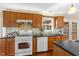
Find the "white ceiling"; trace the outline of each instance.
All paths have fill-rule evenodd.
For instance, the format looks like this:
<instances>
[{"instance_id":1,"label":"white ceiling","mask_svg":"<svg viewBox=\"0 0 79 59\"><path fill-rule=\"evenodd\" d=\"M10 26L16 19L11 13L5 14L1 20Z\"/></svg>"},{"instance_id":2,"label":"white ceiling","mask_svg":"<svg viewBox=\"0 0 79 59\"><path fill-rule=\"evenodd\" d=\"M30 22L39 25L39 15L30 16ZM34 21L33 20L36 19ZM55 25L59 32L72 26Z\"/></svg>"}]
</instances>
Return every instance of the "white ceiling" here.
<instances>
[{"instance_id":1,"label":"white ceiling","mask_svg":"<svg viewBox=\"0 0 79 59\"><path fill-rule=\"evenodd\" d=\"M67 13L71 5L71 3L62 4L58 3L0 3L0 9L4 9L8 8L12 9L11 8L13 9L24 10L37 11L41 12L45 14L49 13L49 11L51 15L67 15ZM79 11L79 6L78 8L79 4L77 3L74 4L74 5ZM79 12L78 12L75 14L79 14Z\"/></svg>"},{"instance_id":2,"label":"white ceiling","mask_svg":"<svg viewBox=\"0 0 79 59\"><path fill-rule=\"evenodd\" d=\"M48 9L56 4L54 3L21 3L18 5L28 6L36 8L41 9L43 10Z\"/></svg>"},{"instance_id":3,"label":"white ceiling","mask_svg":"<svg viewBox=\"0 0 79 59\"><path fill-rule=\"evenodd\" d=\"M39 10L43 10L48 9L56 4L54 3L0 3L0 8L4 8L3 7L7 8L11 8L15 9L13 8L20 9L28 9L37 10L35 9Z\"/></svg>"}]
</instances>

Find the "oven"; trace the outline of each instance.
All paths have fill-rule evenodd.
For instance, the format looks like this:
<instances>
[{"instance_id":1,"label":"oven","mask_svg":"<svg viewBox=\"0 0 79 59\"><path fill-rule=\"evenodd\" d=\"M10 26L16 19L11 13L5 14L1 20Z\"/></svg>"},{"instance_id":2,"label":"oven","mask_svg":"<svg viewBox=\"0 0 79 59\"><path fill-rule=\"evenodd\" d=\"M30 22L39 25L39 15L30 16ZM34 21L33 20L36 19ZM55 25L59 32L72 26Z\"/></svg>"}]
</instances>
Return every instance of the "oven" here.
<instances>
[{"instance_id":1,"label":"oven","mask_svg":"<svg viewBox=\"0 0 79 59\"><path fill-rule=\"evenodd\" d=\"M32 53L32 36L16 36L15 39L15 55L19 55L17 56L21 55L19 56L27 55L31 55Z\"/></svg>"}]
</instances>

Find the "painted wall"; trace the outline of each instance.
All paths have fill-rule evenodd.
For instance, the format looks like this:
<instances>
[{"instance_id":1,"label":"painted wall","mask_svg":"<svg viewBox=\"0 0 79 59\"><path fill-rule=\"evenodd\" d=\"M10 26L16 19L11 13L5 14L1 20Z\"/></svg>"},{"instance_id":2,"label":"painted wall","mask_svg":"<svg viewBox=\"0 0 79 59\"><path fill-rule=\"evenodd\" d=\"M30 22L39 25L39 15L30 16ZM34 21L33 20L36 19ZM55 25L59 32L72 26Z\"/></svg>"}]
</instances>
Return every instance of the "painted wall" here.
<instances>
[{"instance_id":1,"label":"painted wall","mask_svg":"<svg viewBox=\"0 0 79 59\"><path fill-rule=\"evenodd\" d=\"M3 17L1 9L0 11L0 27L4 26L3 25Z\"/></svg>"},{"instance_id":2,"label":"painted wall","mask_svg":"<svg viewBox=\"0 0 79 59\"><path fill-rule=\"evenodd\" d=\"M0 38L1 36L2 29L1 29L3 25L3 21L2 16L3 18L2 13L2 11L0 9Z\"/></svg>"}]
</instances>

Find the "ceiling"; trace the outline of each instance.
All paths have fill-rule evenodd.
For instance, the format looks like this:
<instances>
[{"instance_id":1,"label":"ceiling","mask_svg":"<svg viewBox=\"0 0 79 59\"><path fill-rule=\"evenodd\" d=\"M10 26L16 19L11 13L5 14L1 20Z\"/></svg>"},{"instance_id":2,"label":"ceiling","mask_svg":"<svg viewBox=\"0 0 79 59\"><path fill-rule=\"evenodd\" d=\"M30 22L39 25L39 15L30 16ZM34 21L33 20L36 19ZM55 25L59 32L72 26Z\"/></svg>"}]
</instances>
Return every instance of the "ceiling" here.
<instances>
[{"instance_id":1,"label":"ceiling","mask_svg":"<svg viewBox=\"0 0 79 59\"><path fill-rule=\"evenodd\" d=\"M18 5L28 6L36 8L41 9L43 10L48 9L56 4L57 3L21 3Z\"/></svg>"},{"instance_id":2,"label":"ceiling","mask_svg":"<svg viewBox=\"0 0 79 59\"><path fill-rule=\"evenodd\" d=\"M48 13L52 15L67 15L67 13L71 5L71 3L65 3L67 4L64 3L60 4L62 3L0 3L0 9L4 9L9 8L20 10L25 10L36 11L40 12L44 14L48 14ZM78 3L74 3L74 5L79 11L79 6L78 8L79 4ZM78 14L79 14L79 12L75 13Z\"/></svg>"}]
</instances>

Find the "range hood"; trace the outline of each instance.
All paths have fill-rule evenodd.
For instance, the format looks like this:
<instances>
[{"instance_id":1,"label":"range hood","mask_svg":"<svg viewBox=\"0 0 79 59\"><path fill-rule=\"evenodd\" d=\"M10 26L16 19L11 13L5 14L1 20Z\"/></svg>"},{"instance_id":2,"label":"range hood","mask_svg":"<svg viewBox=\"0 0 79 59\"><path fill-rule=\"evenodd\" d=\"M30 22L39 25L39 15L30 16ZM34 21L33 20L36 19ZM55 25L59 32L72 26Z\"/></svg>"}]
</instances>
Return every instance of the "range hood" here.
<instances>
[{"instance_id":1,"label":"range hood","mask_svg":"<svg viewBox=\"0 0 79 59\"><path fill-rule=\"evenodd\" d=\"M32 23L32 20L27 20L21 19L17 19L16 22L19 23L28 23L28 22Z\"/></svg>"}]
</instances>

